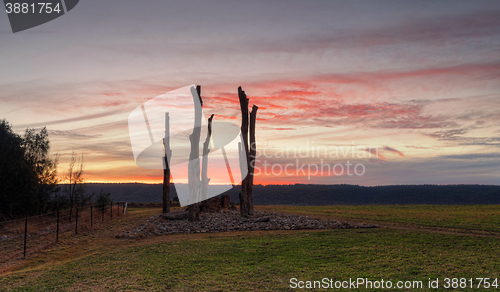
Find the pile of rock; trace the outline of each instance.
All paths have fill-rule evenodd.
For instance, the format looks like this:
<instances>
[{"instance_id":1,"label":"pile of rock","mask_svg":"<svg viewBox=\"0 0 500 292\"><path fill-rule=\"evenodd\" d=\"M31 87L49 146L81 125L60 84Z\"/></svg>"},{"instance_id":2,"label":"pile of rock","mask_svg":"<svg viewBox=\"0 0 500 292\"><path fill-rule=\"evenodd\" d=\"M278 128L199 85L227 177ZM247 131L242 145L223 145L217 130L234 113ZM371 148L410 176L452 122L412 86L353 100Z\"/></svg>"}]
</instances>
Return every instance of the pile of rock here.
<instances>
[{"instance_id":1,"label":"pile of rock","mask_svg":"<svg viewBox=\"0 0 500 292\"><path fill-rule=\"evenodd\" d=\"M139 238L147 236L186 233L229 232L234 231L275 230L323 229L369 228L379 227L375 225L357 224L327 220L322 220L306 216L302 216L290 214L284 214L255 210L253 218L241 218L239 212L227 210L227 211L215 213L202 213L200 217L200 221L190 222L187 219L187 212L181 211L158 215L150 218L136 230L124 232L115 236L118 238Z\"/></svg>"},{"instance_id":2,"label":"pile of rock","mask_svg":"<svg viewBox=\"0 0 500 292\"><path fill-rule=\"evenodd\" d=\"M225 209L229 208L231 204L230 199L231 198L227 195L223 195L220 199L221 203L221 208Z\"/></svg>"},{"instance_id":3,"label":"pile of rock","mask_svg":"<svg viewBox=\"0 0 500 292\"><path fill-rule=\"evenodd\" d=\"M213 197L213 198L206 200L201 203L200 210L201 212L210 213L217 213L221 211L221 199L220 201L217 197Z\"/></svg>"}]
</instances>

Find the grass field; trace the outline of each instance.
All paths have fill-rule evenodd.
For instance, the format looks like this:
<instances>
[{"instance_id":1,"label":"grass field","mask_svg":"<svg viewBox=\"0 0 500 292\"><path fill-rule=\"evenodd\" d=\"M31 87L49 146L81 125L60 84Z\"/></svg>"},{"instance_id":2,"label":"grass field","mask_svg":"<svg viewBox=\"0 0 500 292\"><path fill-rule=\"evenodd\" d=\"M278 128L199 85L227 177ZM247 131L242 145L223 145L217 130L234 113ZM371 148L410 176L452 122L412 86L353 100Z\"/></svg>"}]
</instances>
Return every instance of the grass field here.
<instances>
[{"instance_id":1,"label":"grass field","mask_svg":"<svg viewBox=\"0 0 500 292\"><path fill-rule=\"evenodd\" d=\"M494 234L482 235L473 234L461 216L487 210L492 218L468 217L477 230L495 230L493 224L500 216L491 206L452 207L440 206L433 209L428 206L322 207L288 207L274 206L264 208L299 213L316 214L323 217L340 218L333 210L341 210L342 218L365 219L381 224L384 228L372 229L277 231L259 231L162 236L138 240L114 239L113 234L141 223L145 218L158 213L158 209L136 209L118 220L111 226L93 231L86 235L79 235L23 263L17 268L0 276L0 290L27 291L89 291L165 290L184 291L265 291L290 290L290 278L306 281L327 278L338 280L361 277L373 280L410 281L421 280L425 288L411 291L443 291L443 279L447 277L484 278L500 278L500 237ZM383 225L387 222L426 226L426 230L393 228L397 225ZM429 212L444 220L432 225L432 220L417 216L419 212ZM440 278L441 289L426 289L429 278ZM461 234L447 232L441 229L449 225L455 229L464 226Z\"/></svg>"},{"instance_id":2,"label":"grass field","mask_svg":"<svg viewBox=\"0 0 500 292\"><path fill-rule=\"evenodd\" d=\"M500 232L500 205L450 205L446 206L440 205L365 205L363 206L261 206L260 209L265 210L269 210L288 213L292 213L342 219L351 219L376 222L381 223L395 223L419 226L469 230Z\"/></svg>"}]
</instances>

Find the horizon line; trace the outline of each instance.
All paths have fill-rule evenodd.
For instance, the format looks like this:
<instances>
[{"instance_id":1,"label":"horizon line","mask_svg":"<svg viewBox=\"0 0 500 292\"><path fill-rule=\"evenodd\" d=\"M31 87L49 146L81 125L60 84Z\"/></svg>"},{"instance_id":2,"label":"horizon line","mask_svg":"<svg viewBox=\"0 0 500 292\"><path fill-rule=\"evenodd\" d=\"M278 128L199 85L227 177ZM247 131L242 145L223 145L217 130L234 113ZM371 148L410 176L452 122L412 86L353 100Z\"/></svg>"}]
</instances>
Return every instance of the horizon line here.
<instances>
[{"instance_id":1,"label":"horizon line","mask_svg":"<svg viewBox=\"0 0 500 292\"><path fill-rule=\"evenodd\" d=\"M450 184L430 184L426 183L418 184L393 184L373 185L369 185L349 184L345 183L329 184L300 183L295 183L281 184L277 183L273 184L272 182L267 184L253 184L256 185L266 186L275 185L283 186L296 185L321 185L325 186L344 185L356 186L367 187L392 186L500 186L500 184L466 184L462 183ZM154 183L133 181L121 182L107 182L91 181L89 182L84 182L87 184L135 184L158 185L162 185L162 182L156 183L155 181ZM222 186L227 186L231 184L211 184L213 185ZM180 185L184 184L186 185L189 183L176 183ZM236 184L238 185L233 185L233 187L241 186L241 184ZM64 183L60 183L59 185L64 185ZM173 181L171 184L175 184Z\"/></svg>"}]
</instances>

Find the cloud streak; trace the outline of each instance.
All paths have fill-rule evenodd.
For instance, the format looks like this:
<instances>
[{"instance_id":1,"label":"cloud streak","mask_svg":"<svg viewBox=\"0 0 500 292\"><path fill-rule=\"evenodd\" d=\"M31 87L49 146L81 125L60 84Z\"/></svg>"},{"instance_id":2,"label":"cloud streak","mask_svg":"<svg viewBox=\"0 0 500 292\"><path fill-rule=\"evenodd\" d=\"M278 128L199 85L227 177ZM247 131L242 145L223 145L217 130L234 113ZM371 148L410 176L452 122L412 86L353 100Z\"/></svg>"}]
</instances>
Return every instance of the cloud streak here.
<instances>
[{"instance_id":1,"label":"cloud streak","mask_svg":"<svg viewBox=\"0 0 500 292\"><path fill-rule=\"evenodd\" d=\"M80 122L92 120L110 116L126 113L126 111L120 110L112 110L110 111L102 112L100 113L70 118L41 122L25 124L15 126L15 128L37 127L57 125L63 124L67 124L76 122Z\"/></svg>"}]
</instances>

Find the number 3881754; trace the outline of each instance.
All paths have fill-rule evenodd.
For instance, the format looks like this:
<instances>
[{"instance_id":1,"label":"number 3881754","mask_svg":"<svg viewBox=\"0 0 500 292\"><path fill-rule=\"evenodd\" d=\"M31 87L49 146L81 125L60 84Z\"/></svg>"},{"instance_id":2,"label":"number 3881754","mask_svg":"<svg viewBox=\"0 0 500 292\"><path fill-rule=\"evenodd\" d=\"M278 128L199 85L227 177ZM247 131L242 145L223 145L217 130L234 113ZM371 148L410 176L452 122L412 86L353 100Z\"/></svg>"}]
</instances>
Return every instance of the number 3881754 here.
<instances>
[{"instance_id":1,"label":"number 3881754","mask_svg":"<svg viewBox=\"0 0 500 292\"><path fill-rule=\"evenodd\" d=\"M6 11L8 14L12 13L19 14L19 13L26 14L30 13L31 14L40 13L38 14L45 13L49 14L52 13L56 13L58 14L62 12L59 2L54 5L52 3L31 3L33 4L25 3L6 3Z\"/></svg>"}]
</instances>

